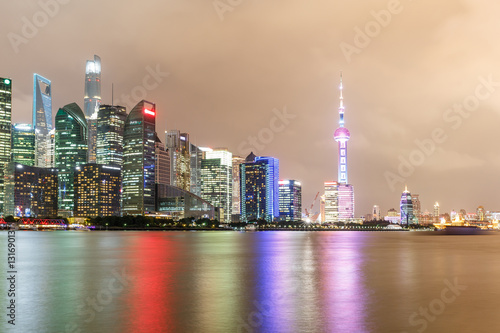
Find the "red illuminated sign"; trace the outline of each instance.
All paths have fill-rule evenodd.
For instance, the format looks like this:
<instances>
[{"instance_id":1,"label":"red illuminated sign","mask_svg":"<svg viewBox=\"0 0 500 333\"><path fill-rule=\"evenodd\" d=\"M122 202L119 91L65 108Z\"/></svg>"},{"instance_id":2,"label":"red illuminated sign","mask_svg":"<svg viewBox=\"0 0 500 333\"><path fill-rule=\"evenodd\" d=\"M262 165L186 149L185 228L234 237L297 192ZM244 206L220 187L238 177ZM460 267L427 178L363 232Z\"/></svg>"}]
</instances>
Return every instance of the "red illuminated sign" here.
<instances>
[{"instance_id":1,"label":"red illuminated sign","mask_svg":"<svg viewBox=\"0 0 500 333\"><path fill-rule=\"evenodd\" d=\"M155 114L155 111L147 109L144 109L144 113L150 115L155 116L156 112Z\"/></svg>"}]
</instances>

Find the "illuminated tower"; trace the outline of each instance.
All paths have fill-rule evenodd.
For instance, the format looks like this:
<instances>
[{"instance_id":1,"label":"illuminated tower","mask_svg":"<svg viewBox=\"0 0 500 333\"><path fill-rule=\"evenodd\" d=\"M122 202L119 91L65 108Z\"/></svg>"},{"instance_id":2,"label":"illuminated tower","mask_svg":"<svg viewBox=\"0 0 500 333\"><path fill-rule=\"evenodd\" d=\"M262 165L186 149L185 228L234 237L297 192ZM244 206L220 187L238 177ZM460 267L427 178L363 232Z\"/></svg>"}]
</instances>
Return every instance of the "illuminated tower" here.
<instances>
[{"instance_id":1,"label":"illuminated tower","mask_svg":"<svg viewBox=\"0 0 500 333\"><path fill-rule=\"evenodd\" d=\"M52 117L51 81L37 74L34 74L33 99L33 123L35 134L36 151L35 152L35 165L44 168L52 167L51 163L52 157L49 150L50 140L50 132L53 128Z\"/></svg>"},{"instance_id":2,"label":"illuminated tower","mask_svg":"<svg viewBox=\"0 0 500 333\"><path fill-rule=\"evenodd\" d=\"M340 221L348 220L354 218L354 191L353 186L348 183L347 160L347 143L350 138L350 133L348 129L344 127L344 112L345 110L343 100L343 92L342 73L340 79L340 99L339 114L340 118L338 127L334 134L334 138L338 145L338 217Z\"/></svg>"},{"instance_id":3,"label":"illuminated tower","mask_svg":"<svg viewBox=\"0 0 500 333\"><path fill-rule=\"evenodd\" d=\"M400 207L400 221L402 225L404 225L402 224L408 225L414 222L413 207L412 195L411 194L407 189L406 185L405 187L405 191L404 191L401 196Z\"/></svg>"},{"instance_id":4,"label":"illuminated tower","mask_svg":"<svg viewBox=\"0 0 500 333\"><path fill-rule=\"evenodd\" d=\"M88 123L88 159L89 163L96 163L97 133L97 118L101 103L101 60L99 56L94 55L94 60L88 60L86 64L85 89L84 106L84 113Z\"/></svg>"},{"instance_id":5,"label":"illuminated tower","mask_svg":"<svg viewBox=\"0 0 500 333\"><path fill-rule=\"evenodd\" d=\"M0 78L0 211L3 207L4 191L4 168L6 163L10 162L11 158L11 131L12 85L12 80L8 78Z\"/></svg>"}]
</instances>

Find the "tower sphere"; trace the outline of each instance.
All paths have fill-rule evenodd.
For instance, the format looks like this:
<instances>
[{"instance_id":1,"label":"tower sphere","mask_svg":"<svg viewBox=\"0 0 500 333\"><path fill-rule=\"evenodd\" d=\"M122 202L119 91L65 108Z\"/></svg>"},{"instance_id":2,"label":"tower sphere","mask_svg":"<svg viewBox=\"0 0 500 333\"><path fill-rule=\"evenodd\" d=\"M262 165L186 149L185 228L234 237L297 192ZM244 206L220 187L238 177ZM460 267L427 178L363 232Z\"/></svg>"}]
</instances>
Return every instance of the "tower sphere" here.
<instances>
[{"instance_id":1,"label":"tower sphere","mask_svg":"<svg viewBox=\"0 0 500 333\"><path fill-rule=\"evenodd\" d=\"M345 141L349 140L350 136L350 133L348 129L344 127L338 127L334 134L334 138L337 142L340 141Z\"/></svg>"}]
</instances>

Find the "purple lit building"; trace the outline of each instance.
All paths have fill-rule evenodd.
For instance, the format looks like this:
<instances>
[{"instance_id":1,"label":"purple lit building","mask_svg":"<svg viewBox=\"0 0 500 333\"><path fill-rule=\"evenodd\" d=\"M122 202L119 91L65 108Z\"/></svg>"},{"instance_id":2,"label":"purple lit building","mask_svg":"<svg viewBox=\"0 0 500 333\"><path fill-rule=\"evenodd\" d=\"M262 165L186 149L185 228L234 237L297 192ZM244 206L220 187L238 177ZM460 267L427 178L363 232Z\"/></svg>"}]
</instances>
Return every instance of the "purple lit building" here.
<instances>
[{"instance_id":1,"label":"purple lit building","mask_svg":"<svg viewBox=\"0 0 500 333\"><path fill-rule=\"evenodd\" d=\"M344 127L344 117L343 90L342 75L341 73L340 82L340 102L339 113L340 117L339 124L339 128L335 131L334 136L335 141L338 142L338 214L339 221L343 221L354 218L354 190L352 185L348 183L347 160L347 143L350 138L350 133L348 129Z\"/></svg>"}]
</instances>

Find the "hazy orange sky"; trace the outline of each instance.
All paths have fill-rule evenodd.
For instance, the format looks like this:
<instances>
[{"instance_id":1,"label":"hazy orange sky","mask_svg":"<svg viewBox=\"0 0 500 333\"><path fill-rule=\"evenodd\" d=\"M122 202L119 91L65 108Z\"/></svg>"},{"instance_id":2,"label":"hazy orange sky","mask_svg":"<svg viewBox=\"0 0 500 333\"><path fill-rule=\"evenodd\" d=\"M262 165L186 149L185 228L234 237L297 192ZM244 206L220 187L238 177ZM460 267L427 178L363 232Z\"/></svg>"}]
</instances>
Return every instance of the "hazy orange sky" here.
<instances>
[{"instance_id":1,"label":"hazy orange sky","mask_svg":"<svg viewBox=\"0 0 500 333\"><path fill-rule=\"evenodd\" d=\"M147 92L146 99L156 103L158 112L157 131L163 140L166 129L178 129L190 133L192 141L199 146L226 147L235 154L247 153L249 136L261 137L253 149L255 154L280 158L280 177L303 181L303 207L309 206L325 181L337 179L337 149L332 135L338 125L339 72L343 70L346 126L351 132L348 161L350 183L355 186L356 216L367 214L374 204L379 204L383 212L399 206L399 198L406 182L411 192L420 194L423 209L431 210L435 201L439 201L443 211L465 209L470 212L481 204L488 210L500 210L498 190L500 169L499 133L500 80L499 3L485 0L463 1L354 1L245 0L135 1L17 0L2 3L0 13L1 41L0 76L13 78L13 122L31 122L32 98L32 76L35 72L52 80L54 116L59 107L74 101L83 107L85 61L97 54L102 58L103 103L111 103L111 86L113 82L115 99L125 104L124 94ZM285 109L289 115L283 126L273 118ZM150 71L160 72L153 81Z\"/></svg>"}]
</instances>

